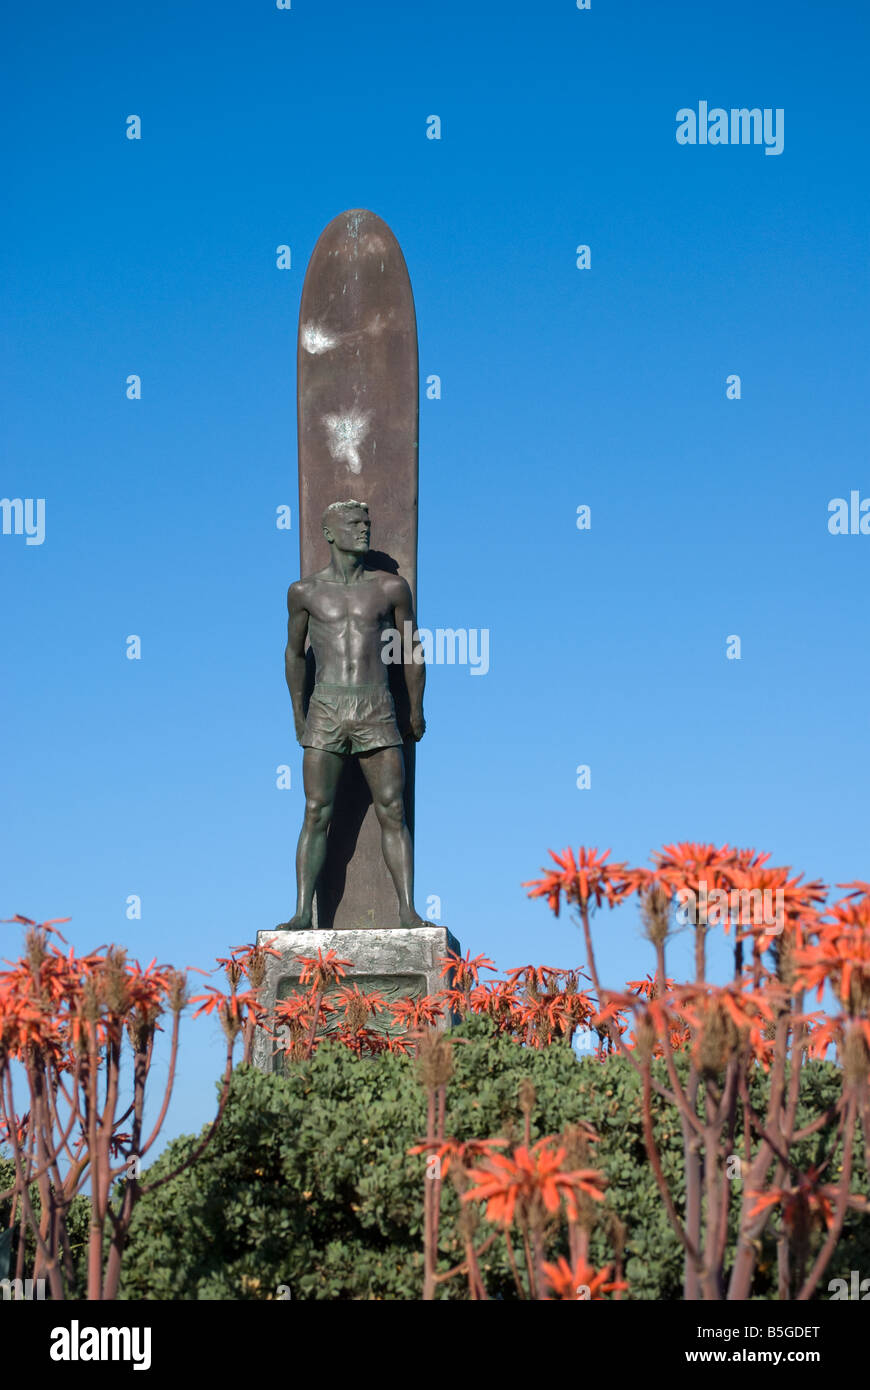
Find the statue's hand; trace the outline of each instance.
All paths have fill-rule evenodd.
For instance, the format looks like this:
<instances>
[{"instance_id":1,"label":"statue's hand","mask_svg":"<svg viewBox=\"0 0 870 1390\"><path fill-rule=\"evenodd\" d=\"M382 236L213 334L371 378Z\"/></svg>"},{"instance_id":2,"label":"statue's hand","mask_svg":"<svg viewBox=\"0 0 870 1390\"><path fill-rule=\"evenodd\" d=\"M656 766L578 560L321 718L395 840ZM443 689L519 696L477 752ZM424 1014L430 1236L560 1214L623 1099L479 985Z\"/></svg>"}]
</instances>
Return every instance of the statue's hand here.
<instances>
[{"instance_id":1,"label":"statue's hand","mask_svg":"<svg viewBox=\"0 0 870 1390\"><path fill-rule=\"evenodd\" d=\"M294 716L296 737L299 744L301 745L305 730L306 724L306 720L304 716Z\"/></svg>"},{"instance_id":2,"label":"statue's hand","mask_svg":"<svg viewBox=\"0 0 870 1390\"><path fill-rule=\"evenodd\" d=\"M408 732L415 741L420 741L425 733L426 724L422 710L411 714Z\"/></svg>"}]
</instances>

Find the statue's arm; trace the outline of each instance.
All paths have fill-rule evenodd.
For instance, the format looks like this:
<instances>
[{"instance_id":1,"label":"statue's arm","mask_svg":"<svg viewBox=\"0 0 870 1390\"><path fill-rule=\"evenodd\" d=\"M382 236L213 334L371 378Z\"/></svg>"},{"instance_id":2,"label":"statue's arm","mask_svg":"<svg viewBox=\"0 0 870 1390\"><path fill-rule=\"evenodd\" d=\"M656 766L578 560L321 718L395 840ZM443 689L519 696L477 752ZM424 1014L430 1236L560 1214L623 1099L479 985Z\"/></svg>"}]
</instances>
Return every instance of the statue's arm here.
<instances>
[{"instance_id":1,"label":"statue's arm","mask_svg":"<svg viewBox=\"0 0 870 1390\"><path fill-rule=\"evenodd\" d=\"M297 740L301 742L305 726L305 717L303 705L306 670L305 645L308 629L309 615L301 586L295 582L288 591L288 632L285 653L285 676L292 703Z\"/></svg>"},{"instance_id":2,"label":"statue's arm","mask_svg":"<svg viewBox=\"0 0 870 1390\"><path fill-rule=\"evenodd\" d=\"M423 698L425 683L425 669L422 646L419 639L410 589L406 581L400 579L394 607L395 626L400 633L404 634L406 621L410 623L413 636L412 643L407 647L403 645L403 670L410 701L410 731L415 740L420 741L425 731L425 720L423 714Z\"/></svg>"}]
</instances>

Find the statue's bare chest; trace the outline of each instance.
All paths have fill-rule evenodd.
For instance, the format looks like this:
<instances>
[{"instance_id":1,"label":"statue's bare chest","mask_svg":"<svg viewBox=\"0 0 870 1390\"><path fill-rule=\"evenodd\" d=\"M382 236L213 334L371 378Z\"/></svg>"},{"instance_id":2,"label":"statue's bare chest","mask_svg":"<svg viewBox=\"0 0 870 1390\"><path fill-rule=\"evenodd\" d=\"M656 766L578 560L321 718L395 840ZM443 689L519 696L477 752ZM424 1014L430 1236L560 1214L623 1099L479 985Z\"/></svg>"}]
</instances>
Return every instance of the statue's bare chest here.
<instances>
[{"instance_id":1,"label":"statue's bare chest","mask_svg":"<svg viewBox=\"0 0 870 1390\"><path fill-rule=\"evenodd\" d=\"M349 618L366 624L388 620L392 612L392 606L379 583L372 582L347 585L328 582L321 582L313 586L309 596L308 607L311 618L320 623L339 623Z\"/></svg>"}]
</instances>

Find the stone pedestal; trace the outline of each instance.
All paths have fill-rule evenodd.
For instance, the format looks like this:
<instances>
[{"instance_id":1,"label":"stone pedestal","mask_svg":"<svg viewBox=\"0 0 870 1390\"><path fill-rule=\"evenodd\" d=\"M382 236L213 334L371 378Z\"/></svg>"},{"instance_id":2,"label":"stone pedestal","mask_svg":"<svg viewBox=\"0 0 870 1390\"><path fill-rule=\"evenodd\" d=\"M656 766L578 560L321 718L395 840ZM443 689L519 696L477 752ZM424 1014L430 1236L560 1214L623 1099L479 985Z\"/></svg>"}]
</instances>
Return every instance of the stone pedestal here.
<instances>
[{"instance_id":1,"label":"stone pedestal","mask_svg":"<svg viewBox=\"0 0 870 1390\"><path fill-rule=\"evenodd\" d=\"M324 953L331 947L340 958L351 961L340 984L357 984L361 990L376 990L389 1000L435 993L448 982L441 975L441 959L448 951L460 953L459 943L446 927L433 925L425 928L402 929L292 930L279 928L257 932L257 945L279 951L279 957L267 957L266 974L260 997L270 1014L276 1002L301 989L299 956L316 956L318 949ZM254 1064L264 1071L277 1070L277 1060L272 1054L276 1043L258 1030L254 1053ZM377 1016L369 1026L378 1028Z\"/></svg>"}]
</instances>

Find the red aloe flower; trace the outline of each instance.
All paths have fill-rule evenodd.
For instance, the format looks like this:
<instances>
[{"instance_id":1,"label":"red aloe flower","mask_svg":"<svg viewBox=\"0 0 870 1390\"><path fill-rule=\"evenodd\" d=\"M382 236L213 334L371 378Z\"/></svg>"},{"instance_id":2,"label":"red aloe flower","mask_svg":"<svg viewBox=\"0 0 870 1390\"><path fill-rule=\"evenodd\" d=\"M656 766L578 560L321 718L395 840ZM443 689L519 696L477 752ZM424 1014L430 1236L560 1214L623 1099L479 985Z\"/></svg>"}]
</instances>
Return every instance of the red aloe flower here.
<instances>
[{"instance_id":1,"label":"red aloe flower","mask_svg":"<svg viewBox=\"0 0 870 1390\"><path fill-rule=\"evenodd\" d=\"M619 1007L630 1009L636 1017L636 1029L626 1046L632 1049L637 1048L637 1027L642 1023L657 1040L652 1047L652 1056L662 1056L666 1045L670 1051L678 1051L691 1039L691 1029L680 1019L675 1011L673 994L675 982L669 978L665 980L664 990L660 990L658 980L648 975L643 981L627 981L631 994L606 994L607 1002L602 1013L606 1019L611 1012L620 1020L623 1016Z\"/></svg>"},{"instance_id":2,"label":"red aloe flower","mask_svg":"<svg viewBox=\"0 0 870 1390\"><path fill-rule=\"evenodd\" d=\"M235 956L241 953L240 959L243 961L249 958L261 955L268 955L280 959L281 953L276 949L271 947L258 945L255 943L244 943L244 944L231 948L231 953Z\"/></svg>"},{"instance_id":3,"label":"red aloe flower","mask_svg":"<svg viewBox=\"0 0 870 1390\"><path fill-rule=\"evenodd\" d=\"M451 978L453 988L467 993L470 988L479 983L479 972L483 969L495 970L494 962L482 954L472 958L469 950L464 958L455 952L449 951L439 958L442 968L439 976Z\"/></svg>"},{"instance_id":4,"label":"red aloe flower","mask_svg":"<svg viewBox=\"0 0 870 1390\"><path fill-rule=\"evenodd\" d=\"M334 949L330 948L325 952L318 948L316 956L307 956L297 955L297 960L301 965L300 984L310 984L316 992L325 989L328 984L338 982L346 973L345 967L349 967L353 964L350 960L339 958Z\"/></svg>"},{"instance_id":5,"label":"red aloe flower","mask_svg":"<svg viewBox=\"0 0 870 1390\"><path fill-rule=\"evenodd\" d=\"M57 936L66 943L66 938L56 929L57 924L70 922L71 918L52 919L39 923L20 914L14 914L10 919L0 919L3 924L18 924Z\"/></svg>"},{"instance_id":6,"label":"red aloe flower","mask_svg":"<svg viewBox=\"0 0 870 1390\"><path fill-rule=\"evenodd\" d=\"M634 995L627 995L606 991L602 1002L600 1006L590 1019L591 1026L597 1030L604 1030L611 1024L618 1034L624 1033L627 1027L626 1011L638 1007L638 997ZM663 1009L662 1001L654 1001L654 1005Z\"/></svg>"},{"instance_id":7,"label":"red aloe flower","mask_svg":"<svg viewBox=\"0 0 870 1390\"><path fill-rule=\"evenodd\" d=\"M832 1226L834 1218L832 1198L837 1196L836 1187L829 1189L818 1183L822 1166L814 1166L807 1173L799 1175L796 1183L788 1186L772 1188L765 1192L751 1191L746 1195L757 1199L755 1205L749 1214L750 1218L768 1207L781 1205L783 1209L783 1220L786 1227L792 1228L797 1221L804 1222L808 1218L824 1224L828 1229Z\"/></svg>"},{"instance_id":8,"label":"red aloe flower","mask_svg":"<svg viewBox=\"0 0 870 1390\"><path fill-rule=\"evenodd\" d=\"M363 991L357 983L337 988L332 998L333 1005L344 1010L345 1019L353 1029L361 1028L370 1017L387 1009L387 1002L382 993L378 991Z\"/></svg>"},{"instance_id":9,"label":"red aloe flower","mask_svg":"<svg viewBox=\"0 0 870 1390\"><path fill-rule=\"evenodd\" d=\"M109 1142L110 1151L113 1157L117 1158L123 1151L124 1146L131 1142L132 1136L130 1133L126 1132L115 1133L110 1137Z\"/></svg>"},{"instance_id":10,"label":"red aloe flower","mask_svg":"<svg viewBox=\"0 0 870 1390\"><path fill-rule=\"evenodd\" d=\"M739 894L739 918L749 917L748 921L738 920L739 939L754 938L756 954L771 944L771 938L787 928L793 933L797 944L802 943L804 930L813 927L818 918L819 908L827 896L827 887L819 880L803 883L803 874L792 878L790 867L779 867L762 864L752 864L748 866L740 865L727 872L731 890ZM765 921L768 907L776 903L775 922ZM725 919L726 932L730 925L731 911Z\"/></svg>"},{"instance_id":11,"label":"red aloe flower","mask_svg":"<svg viewBox=\"0 0 870 1390\"><path fill-rule=\"evenodd\" d=\"M291 1036L294 1040L302 1035L310 1032L314 1017L314 999L308 994L295 993L287 998L279 1001L275 1004L273 1012L276 1025L288 1028ZM321 998L317 1013L317 1025L318 1031L327 1025L330 1017L335 1011L329 1000Z\"/></svg>"},{"instance_id":12,"label":"red aloe flower","mask_svg":"<svg viewBox=\"0 0 870 1390\"><path fill-rule=\"evenodd\" d=\"M259 989L265 979L268 956L280 960L280 953L277 949L266 946L260 946L254 943L248 943L231 949L234 963L250 981L252 988Z\"/></svg>"},{"instance_id":13,"label":"red aloe flower","mask_svg":"<svg viewBox=\"0 0 870 1390\"><path fill-rule=\"evenodd\" d=\"M637 995L649 999L657 998L662 994L666 995L675 987L675 981L671 978L666 978L664 982L664 990L660 989L658 979L648 974L643 981L626 981L627 988Z\"/></svg>"},{"instance_id":14,"label":"red aloe flower","mask_svg":"<svg viewBox=\"0 0 870 1390\"><path fill-rule=\"evenodd\" d=\"M866 897L870 898L870 883L860 880L857 880L846 883L840 883L835 886L852 890L852 891L846 894L846 898L859 897Z\"/></svg>"},{"instance_id":15,"label":"red aloe flower","mask_svg":"<svg viewBox=\"0 0 870 1390\"><path fill-rule=\"evenodd\" d=\"M745 980L731 982L724 986L701 983L678 987L672 994L673 1010L694 1030L692 1053L696 1062L705 1055L712 1064L717 1053L721 1065L739 1043L747 1045L755 1059L768 1068L775 1044L768 1034L785 999L784 987L773 978L761 989L746 988Z\"/></svg>"},{"instance_id":16,"label":"red aloe flower","mask_svg":"<svg viewBox=\"0 0 870 1390\"><path fill-rule=\"evenodd\" d=\"M652 877L670 896L683 890L699 896L702 883L707 892L729 888L729 874L740 865L746 866L749 862L760 863L767 855L755 860L753 851L736 851L727 845L718 847L710 843L680 842L666 845L652 856L655 866Z\"/></svg>"},{"instance_id":17,"label":"red aloe flower","mask_svg":"<svg viewBox=\"0 0 870 1390\"><path fill-rule=\"evenodd\" d=\"M808 1037L807 1052L810 1058L825 1058L831 1046L836 1046L840 1066L847 1066L847 1048L850 1037L862 1037L868 1056L870 1056L870 1018L856 1018L844 1013L829 1017L821 1012L795 1016L794 1023L806 1023Z\"/></svg>"},{"instance_id":18,"label":"red aloe flower","mask_svg":"<svg viewBox=\"0 0 870 1390\"><path fill-rule=\"evenodd\" d=\"M540 1140L530 1149L524 1145L517 1146L511 1157L494 1154L483 1160L480 1167L470 1170L468 1175L474 1186L461 1197L463 1201L478 1200L486 1203L486 1214L489 1221L509 1227L513 1221L519 1205L521 1216L526 1216L535 1202L540 1202L549 1213L556 1213L564 1200L569 1219L576 1220L578 1215L577 1196L582 1192L597 1201L603 1201L602 1185L604 1181L603 1174L594 1168L563 1172L561 1167L567 1152L565 1146L555 1147L556 1139L552 1136Z\"/></svg>"},{"instance_id":19,"label":"red aloe flower","mask_svg":"<svg viewBox=\"0 0 870 1390\"><path fill-rule=\"evenodd\" d=\"M495 969L494 963L482 954L472 958L469 951L464 959L455 952L450 951L439 958L442 966L441 977L447 977L450 985L439 992L439 997L450 1012L464 1018L470 1007L470 996L473 989L479 985L479 972L483 969Z\"/></svg>"},{"instance_id":20,"label":"red aloe flower","mask_svg":"<svg viewBox=\"0 0 870 1390\"><path fill-rule=\"evenodd\" d=\"M796 966L795 989L816 989L819 1001L828 982L847 1012L860 1016L870 1011L870 897L851 895L832 906L829 918L819 926L815 943L796 949L794 955Z\"/></svg>"},{"instance_id":21,"label":"red aloe flower","mask_svg":"<svg viewBox=\"0 0 870 1390\"><path fill-rule=\"evenodd\" d=\"M441 1176L446 1176L452 1163L465 1169L475 1160L492 1155L494 1149L505 1147L508 1141L504 1139L495 1139L460 1141L453 1138L442 1140L429 1140L418 1144L407 1150L408 1155L426 1154L439 1158L441 1165Z\"/></svg>"},{"instance_id":22,"label":"red aloe flower","mask_svg":"<svg viewBox=\"0 0 870 1390\"><path fill-rule=\"evenodd\" d=\"M394 1001L388 1004L394 1023L410 1031L416 1031L422 1028L435 1026L444 1015L444 1009L436 996L428 995L418 995Z\"/></svg>"},{"instance_id":23,"label":"red aloe flower","mask_svg":"<svg viewBox=\"0 0 870 1390\"><path fill-rule=\"evenodd\" d=\"M596 1010L589 996L581 992L560 991L553 994L540 995L521 1005L518 1011L518 1020L527 1031L527 1040L535 1047L547 1045L555 1035L569 1036L579 1027L586 1024L595 1016Z\"/></svg>"},{"instance_id":24,"label":"red aloe flower","mask_svg":"<svg viewBox=\"0 0 870 1390\"><path fill-rule=\"evenodd\" d=\"M472 1012L490 1017L497 1025L500 1032L509 1033L521 1026L522 1010L523 1006L515 985L502 979L482 983L472 990L468 998L468 1003Z\"/></svg>"},{"instance_id":25,"label":"red aloe flower","mask_svg":"<svg viewBox=\"0 0 870 1390\"><path fill-rule=\"evenodd\" d=\"M194 1012L193 1017L217 1011L225 1033L235 1035L239 1032L246 1021L257 1022L265 1015L265 1009L253 991L225 994L210 986L206 986L206 993L190 999L191 1004L200 1003L200 1008Z\"/></svg>"},{"instance_id":26,"label":"red aloe flower","mask_svg":"<svg viewBox=\"0 0 870 1390\"><path fill-rule=\"evenodd\" d=\"M770 984L766 990L754 990L745 987L744 981L736 982L732 981L722 987L707 983L679 986L672 991L673 1005L675 1011L685 1017L694 1028L702 1026L709 1009L721 1008L738 1030L751 1029L761 1019L766 1024L772 1022L775 1016L774 997L777 992L775 984Z\"/></svg>"},{"instance_id":27,"label":"red aloe flower","mask_svg":"<svg viewBox=\"0 0 870 1390\"><path fill-rule=\"evenodd\" d=\"M8 1141L14 1128L17 1144L22 1147L27 1135L30 1123L30 1112L28 1111L23 1116L13 1115L14 1125L10 1126L10 1122L4 1117L0 1117L0 1144Z\"/></svg>"},{"instance_id":28,"label":"red aloe flower","mask_svg":"<svg viewBox=\"0 0 870 1390\"><path fill-rule=\"evenodd\" d=\"M404 1049L391 1046L391 1039L385 1034L377 1030L362 1026L355 1028L345 1026L339 1028L335 1035L335 1040L346 1047L357 1056L368 1055L376 1055L385 1051L400 1051Z\"/></svg>"},{"instance_id":29,"label":"red aloe flower","mask_svg":"<svg viewBox=\"0 0 870 1390\"><path fill-rule=\"evenodd\" d=\"M581 1255L573 1266L561 1255L556 1263L543 1262L542 1267L545 1281L553 1291L556 1299L566 1301L602 1301L606 1293L623 1291L629 1287L628 1282L611 1280L612 1265L608 1265L598 1271L594 1270Z\"/></svg>"},{"instance_id":30,"label":"red aloe flower","mask_svg":"<svg viewBox=\"0 0 870 1390\"><path fill-rule=\"evenodd\" d=\"M559 981L567 973L563 968L527 965L509 970L505 977L508 982L519 986L521 982L527 990L545 992L558 988Z\"/></svg>"},{"instance_id":31,"label":"red aloe flower","mask_svg":"<svg viewBox=\"0 0 870 1390\"><path fill-rule=\"evenodd\" d=\"M551 850L547 852L559 867L556 871L542 869L543 879L526 881L523 885L530 889L528 896L532 898L545 896L552 911L558 917L563 896L567 905L575 903L583 909L591 904L600 907L605 899L611 907L635 891L648 876L644 870L627 870L626 863L606 863L610 849L599 855L597 848L588 849L580 846L576 858L570 846L560 855Z\"/></svg>"},{"instance_id":32,"label":"red aloe flower","mask_svg":"<svg viewBox=\"0 0 870 1390\"><path fill-rule=\"evenodd\" d=\"M194 1019L202 1014L209 1015L227 1004L229 996L212 986L206 986L206 993L192 997L190 1001L192 1005L199 1003L200 1007L193 1014Z\"/></svg>"}]
</instances>

